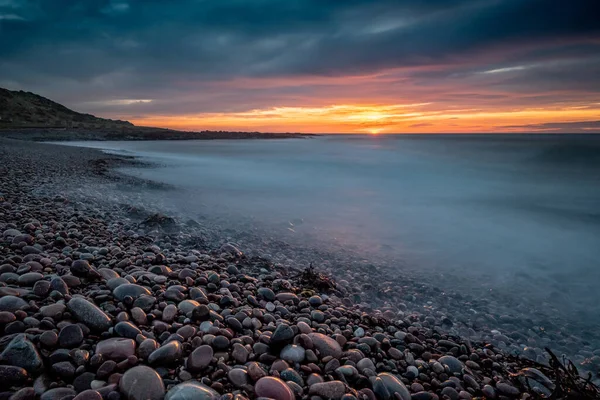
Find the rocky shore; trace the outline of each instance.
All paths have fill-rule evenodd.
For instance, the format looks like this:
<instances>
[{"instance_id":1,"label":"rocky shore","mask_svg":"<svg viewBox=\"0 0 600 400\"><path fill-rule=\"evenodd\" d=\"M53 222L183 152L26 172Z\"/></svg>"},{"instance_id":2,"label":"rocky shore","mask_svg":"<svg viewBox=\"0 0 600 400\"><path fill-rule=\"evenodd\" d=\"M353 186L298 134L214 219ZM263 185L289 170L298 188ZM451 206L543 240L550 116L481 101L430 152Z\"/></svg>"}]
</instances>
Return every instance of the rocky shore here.
<instances>
[{"instance_id":1,"label":"rocky shore","mask_svg":"<svg viewBox=\"0 0 600 400\"><path fill-rule=\"evenodd\" d=\"M405 305L364 306L359 282L337 281L312 269L294 268L240 250L238 245L212 235L196 223L185 227L166 215L136 214L135 204L112 206L91 201L82 202L59 195L61 188L92 190L95 185L125 179L111 173L111 166L135 162L125 158L109 157L93 150L0 139L0 395L1 399L162 400L271 398L281 400L304 399L396 399L407 400L492 398L497 399L564 398L595 398L598 389L547 357L550 367L517 358L488 340L473 341L453 330L453 316L438 312L416 312ZM490 335L507 346L515 340L498 331ZM589 346L590 357L598 357Z\"/></svg>"}]
</instances>

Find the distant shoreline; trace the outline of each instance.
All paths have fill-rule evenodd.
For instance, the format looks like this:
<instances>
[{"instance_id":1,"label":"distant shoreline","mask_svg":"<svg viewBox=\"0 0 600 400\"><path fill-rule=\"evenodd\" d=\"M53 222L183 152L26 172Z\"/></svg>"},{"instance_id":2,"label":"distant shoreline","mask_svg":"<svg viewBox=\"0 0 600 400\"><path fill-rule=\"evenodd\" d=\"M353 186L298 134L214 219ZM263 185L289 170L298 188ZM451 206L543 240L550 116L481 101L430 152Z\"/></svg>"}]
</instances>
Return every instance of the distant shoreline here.
<instances>
[{"instance_id":1,"label":"distant shoreline","mask_svg":"<svg viewBox=\"0 0 600 400\"><path fill-rule=\"evenodd\" d=\"M541 137L570 137L574 138L596 136L600 137L600 133L596 132L577 133L547 132L471 133L384 133L375 135L364 133L290 133L231 131L181 131L163 128L128 126L116 128L76 128L54 127L20 127L16 128L0 127L0 137L21 140L41 142L88 141L138 141L161 140L224 140L277 139L308 138L326 136L353 137L351 136L391 137L395 136L424 139L433 137L438 138L497 138L508 137L513 138L520 137L524 138Z\"/></svg>"},{"instance_id":2,"label":"distant shoreline","mask_svg":"<svg viewBox=\"0 0 600 400\"><path fill-rule=\"evenodd\" d=\"M33 141L122 141L173 140L207 140L230 139L277 139L306 138L316 136L315 134L247 132L203 131L198 132L180 131L160 128L142 127L131 126L119 128L97 129L81 128L36 128L32 127L22 128L0 128L0 137L22 140Z\"/></svg>"}]
</instances>

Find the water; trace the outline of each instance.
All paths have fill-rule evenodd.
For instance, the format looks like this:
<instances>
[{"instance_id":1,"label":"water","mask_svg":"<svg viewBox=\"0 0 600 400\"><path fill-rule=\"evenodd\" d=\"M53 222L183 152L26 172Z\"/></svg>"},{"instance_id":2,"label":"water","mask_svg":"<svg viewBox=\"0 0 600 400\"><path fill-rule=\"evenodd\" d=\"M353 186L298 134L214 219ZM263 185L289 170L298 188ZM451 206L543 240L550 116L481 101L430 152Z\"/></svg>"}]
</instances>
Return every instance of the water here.
<instances>
[{"instance_id":1,"label":"water","mask_svg":"<svg viewBox=\"0 0 600 400\"><path fill-rule=\"evenodd\" d=\"M244 220L293 244L351 252L360 257L382 260L396 269L435 277L448 287L464 290L504 291L513 294L518 287L523 301L546 302L567 317L592 318L592 326L599 327L595 308L600 300L600 267L600 136L554 136L328 136L309 139L214 141L80 142L72 145L103 148L118 153L133 155L161 165L155 168L124 168L124 173L173 185L174 189L161 195L170 208L187 217L211 216L232 227Z\"/></svg>"}]
</instances>

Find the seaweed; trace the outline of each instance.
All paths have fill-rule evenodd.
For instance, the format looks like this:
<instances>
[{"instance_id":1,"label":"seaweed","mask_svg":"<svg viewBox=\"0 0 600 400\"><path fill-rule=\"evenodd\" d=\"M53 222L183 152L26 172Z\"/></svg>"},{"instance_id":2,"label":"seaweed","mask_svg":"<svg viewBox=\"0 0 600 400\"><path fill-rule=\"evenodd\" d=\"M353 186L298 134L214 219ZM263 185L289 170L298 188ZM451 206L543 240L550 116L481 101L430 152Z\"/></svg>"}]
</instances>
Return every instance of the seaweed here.
<instances>
[{"instance_id":1,"label":"seaweed","mask_svg":"<svg viewBox=\"0 0 600 400\"><path fill-rule=\"evenodd\" d=\"M177 225L174 219L163 214L157 213L151 215L144 220L139 225L143 227L159 228L166 229L174 229Z\"/></svg>"},{"instance_id":2,"label":"seaweed","mask_svg":"<svg viewBox=\"0 0 600 400\"><path fill-rule=\"evenodd\" d=\"M550 357L549 364L545 365L532 360L526 359L516 356L510 356L511 361L515 362L521 369L516 373L510 375L521 379L517 380L525 391L532 394L534 398L556 400L583 400L600 399L600 388L592 382L592 374L589 372L587 377L581 376L577 368L572 361L568 360L563 356L562 361L548 348L544 348ZM549 378L552 382L551 386L537 378L528 372L537 370ZM543 386L543 390L537 390L531 387L530 379Z\"/></svg>"},{"instance_id":3,"label":"seaweed","mask_svg":"<svg viewBox=\"0 0 600 400\"><path fill-rule=\"evenodd\" d=\"M330 292L335 290L337 286L333 279L321 273L317 272L312 263L300 273L294 277L298 278L304 289L313 289L319 292Z\"/></svg>"}]
</instances>

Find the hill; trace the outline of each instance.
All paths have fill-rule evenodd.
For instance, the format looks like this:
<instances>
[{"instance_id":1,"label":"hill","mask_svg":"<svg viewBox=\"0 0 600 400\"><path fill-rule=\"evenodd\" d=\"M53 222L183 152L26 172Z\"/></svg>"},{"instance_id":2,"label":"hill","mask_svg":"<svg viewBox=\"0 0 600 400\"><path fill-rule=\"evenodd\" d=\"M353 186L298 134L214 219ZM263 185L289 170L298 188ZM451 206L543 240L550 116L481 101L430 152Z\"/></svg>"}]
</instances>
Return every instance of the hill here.
<instances>
[{"instance_id":1,"label":"hill","mask_svg":"<svg viewBox=\"0 0 600 400\"><path fill-rule=\"evenodd\" d=\"M36 94L30 92L20 91L11 91L6 89L0 88L0 128L86 128L90 129L99 128L114 128L132 126L134 125L127 121L106 119L87 114L79 113L51 100Z\"/></svg>"},{"instance_id":2,"label":"hill","mask_svg":"<svg viewBox=\"0 0 600 400\"><path fill-rule=\"evenodd\" d=\"M292 133L231 132L223 131L211 131L191 132L160 128L136 126L127 121L100 118L90 114L79 113L49 99L31 92L9 90L0 88L0 135L11 138L27 140L44 141L91 140L177 140L200 139L243 139L284 138L312 136Z\"/></svg>"}]
</instances>

